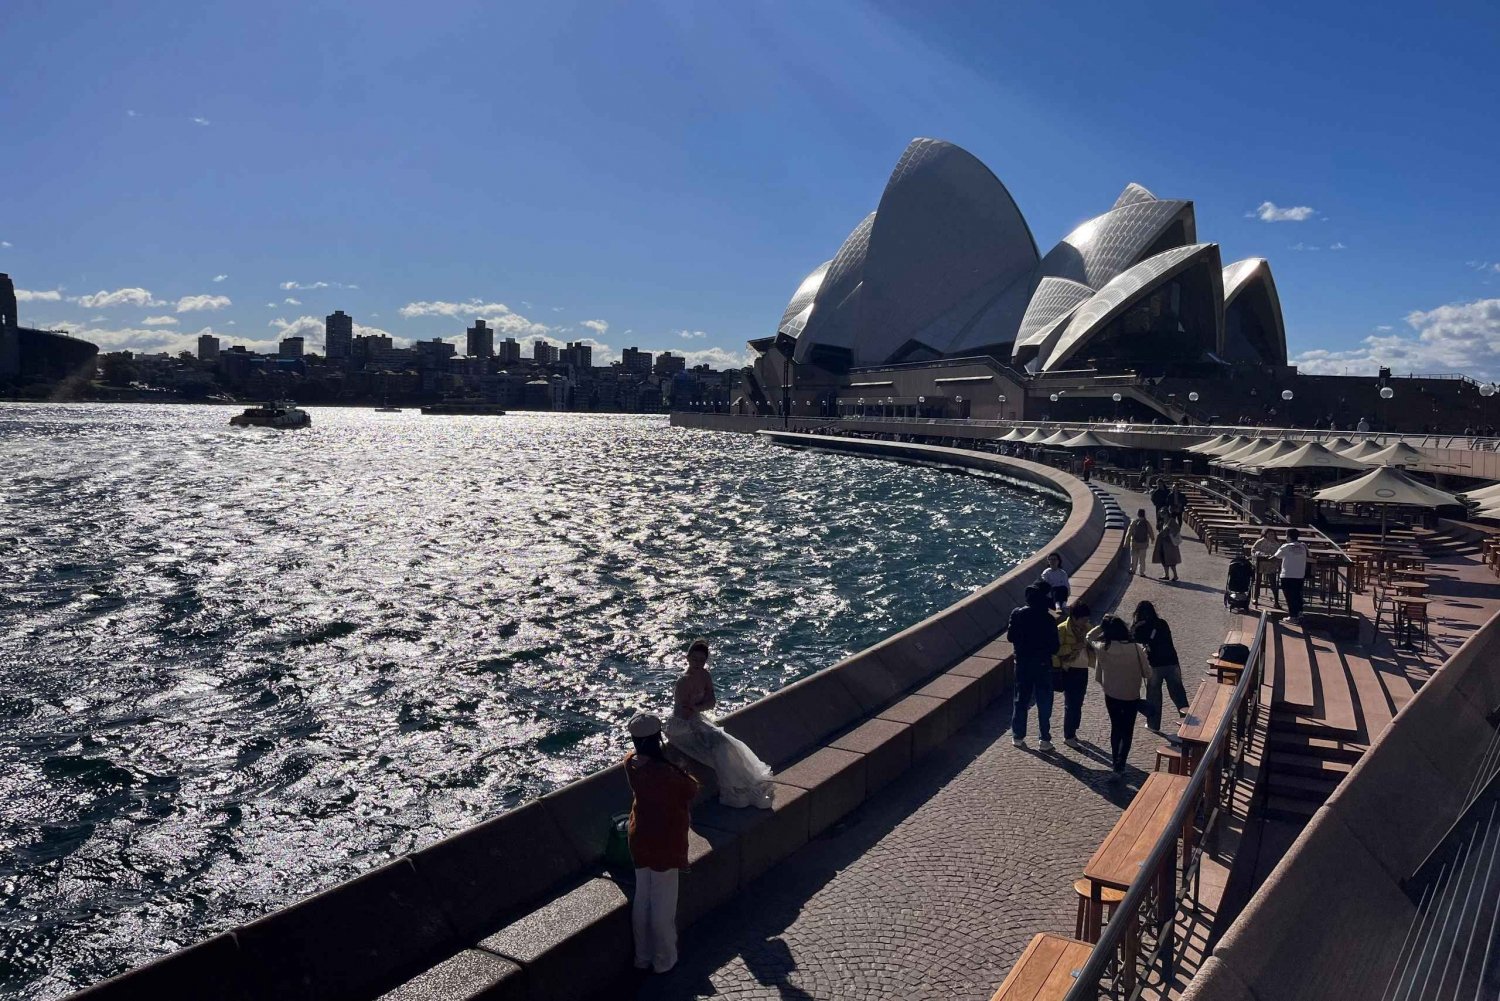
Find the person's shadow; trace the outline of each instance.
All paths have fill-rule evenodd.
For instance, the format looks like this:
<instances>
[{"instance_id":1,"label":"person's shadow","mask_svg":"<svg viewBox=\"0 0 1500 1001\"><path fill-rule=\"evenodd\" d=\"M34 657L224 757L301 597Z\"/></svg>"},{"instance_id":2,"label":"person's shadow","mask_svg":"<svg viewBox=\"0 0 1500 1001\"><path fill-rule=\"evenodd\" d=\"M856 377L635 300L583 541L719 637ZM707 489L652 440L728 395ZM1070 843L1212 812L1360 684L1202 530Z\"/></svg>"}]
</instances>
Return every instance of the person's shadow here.
<instances>
[{"instance_id":1,"label":"person's shadow","mask_svg":"<svg viewBox=\"0 0 1500 1001\"><path fill-rule=\"evenodd\" d=\"M788 974L796 968L796 962L788 945L780 937L773 937L743 954L746 965L759 984L777 988L781 998L793 1001L813 1001L813 995L798 987L787 982Z\"/></svg>"}]
</instances>

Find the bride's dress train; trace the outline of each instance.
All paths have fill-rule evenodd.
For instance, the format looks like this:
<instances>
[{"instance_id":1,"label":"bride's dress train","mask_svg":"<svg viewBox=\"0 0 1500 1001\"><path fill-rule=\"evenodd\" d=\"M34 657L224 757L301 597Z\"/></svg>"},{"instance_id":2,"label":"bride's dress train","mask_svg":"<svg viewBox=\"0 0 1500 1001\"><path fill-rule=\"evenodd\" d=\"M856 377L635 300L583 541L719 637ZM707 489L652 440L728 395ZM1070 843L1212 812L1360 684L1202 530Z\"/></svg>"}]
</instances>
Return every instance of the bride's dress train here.
<instances>
[{"instance_id":1,"label":"bride's dress train","mask_svg":"<svg viewBox=\"0 0 1500 1001\"><path fill-rule=\"evenodd\" d=\"M720 802L726 806L740 808L752 806L769 810L773 804L772 770L745 744L699 714L687 720L674 713L666 721L665 730L670 745L715 770Z\"/></svg>"}]
</instances>

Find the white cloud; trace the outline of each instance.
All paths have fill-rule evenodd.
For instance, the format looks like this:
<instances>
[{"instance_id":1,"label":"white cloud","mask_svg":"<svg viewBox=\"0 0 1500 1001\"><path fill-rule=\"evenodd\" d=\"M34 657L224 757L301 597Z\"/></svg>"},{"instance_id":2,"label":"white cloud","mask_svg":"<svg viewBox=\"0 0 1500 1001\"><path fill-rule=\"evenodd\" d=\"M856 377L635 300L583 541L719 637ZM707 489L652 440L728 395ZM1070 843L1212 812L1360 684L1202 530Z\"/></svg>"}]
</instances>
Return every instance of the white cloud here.
<instances>
[{"instance_id":1,"label":"white cloud","mask_svg":"<svg viewBox=\"0 0 1500 1001\"><path fill-rule=\"evenodd\" d=\"M211 327L204 327L192 332L156 327L138 327L114 328L82 324L63 323L58 326L73 335L98 345L102 352L127 350L149 353L166 352L174 354L181 351L195 352L199 334L218 334L221 338L225 335ZM234 343L239 343L254 351L273 352L277 349L275 340L249 340L237 338ZM226 348L231 344L226 340L222 346Z\"/></svg>"},{"instance_id":2,"label":"white cloud","mask_svg":"<svg viewBox=\"0 0 1500 1001\"><path fill-rule=\"evenodd\" d=\"M1348 248L1347 246L1341 242L1335 242L1328 247L1329 251L1340 251Z\"/></svg>"},{"instance_id":3,"label":"white cloud","mask_svg":"<svg viewBox=\"0 0 1500 1001\"><path fill-rule=\"evenodd\" d=\"M1500 274L1500 262L1468 261L1465 265L1474 270L1483 272Z\"/></svg>"},{"instance_id":4,"label":"white cloud","mask_svg":"<svg viewBox=\"0 0 1500 1001\"><path fill-rule=\"evenodd\" d=\"M555 328L536 322L514 312L504 304L471 299L465 302L441 301L419 301L409 303L399 309L400 316L407 318L430 316L439 316L462 320L483 319L503 335L519 338L551 335Z\"/></svg>"},{"instance_id":5,"label":"white cloud","mask_svg":"<svg viewBox=\"0 0 1500 1001\"><path fill-rule=\"evenodd\" d=\"M1403 373L1460 372L1484 379L1492 379L1500 375L1500 299L1493 298L1441 306L1431 310L1410 312L1405 319L1413 333L1379 333L1365 337L1358 347L1344 351L1312 350L1299 355L1291 361L1311 374L1343 373L1373 373L1383 365Z\"/></svg>"},{"instance_id":6,"label":"white cloud","mask_svg":"<svg viewBox=\"0 0 1500 1001\"><path fill-rule=\"evenodd\" d=\"M127 109L126 112L127 117L134 118L140 117L140 113L138 111L131 109Z\"/></svg>"},{"instance_id":7,"label":"white cloud","mask_svg":"<svg viewBox=\"0 0 1500 1001\"><path fill-rule=\"evenodd\" d=\"M304 315L291 320L280 318L271 320L267 325L277 330L277 339L294 336L303 336L310 346L320 346L324 342L325 332L325 320L320 317ZM354 335L379 336L390 336L397 346L408 346L409 339L394 335L383 329L354 323L353 328Z\"/></svg>"},{"instance_id":8,"label":"white cloud","mask_svg":"<svg viewBox=\"0 0 1500 1001\"><path fill-rule=\"evenodd\" d=\"M1316 245L1310 245L1299 241L1297 244L1289 245L1288 249L1295 251L1301 251L1316 252L1321 250L1322 248Z\"/></svg>"},{"instance_id":9,"label":"white cloud","mask_svg":"<svg viewBox=\"0 0 1500 1001\"><path fill-rule=\"evenodd\" d=\"M291 297L284 298L284 304L295 305L300 305L303 303L301 301L295 298Z\"/></svg>"},{"instance_id":10,"label":"white cloud","mask_svg":"<svg viewBox=\"0 0 1500 1001\"><path fill-rule=\"evenodd\" d=\"M598 320L586 320L581 322L581 326L583 326L593 330L598 334L602 336L607 333L609 326L608 321Z\"/></svg>"},{"instance_id":11,"label":"white cloud","mask_svg":"<svg viewBox=\"0 0 1500 1001\"><path fill-rule=\"evenodd\" d=\"M1251 218L1257 218L1265 222L1305 221L1315 213L1315 209L1308 206L1300 206L1280 207L1270 201L1264 201L1255 211L1245 214Z\"/></svg>"},{"instance_id":12,"label":"white cloud","mask_svg":"<svg viewBox=\"0 0 1500 1001\"><path fill-rule=\"evenodd\" d=\"M302 291L329 288L356 290L360 287L355 284L346 284L338 282L317 281L309 283L301 283L293 281L285 281L280 284L280 288L285 291L298 290Z\"/></svg>"},{"instance_id":13,"label":"white cloud","mask_svg":"<svg viewBox=\"0 0 1500 1001\"><path fill-rule=\"evenodd\" d=\"M182 297L178 300L176 306L176 311L180 313L184 312L208 310L213 311L231 305L232 301L229 297L221 295L194 295Z\"/></svg>"},{"instance_id":14,"label":"white cloud","mask_svg":"<svg viewBox=\"0 0 1500 1001\"><path fill-rule=\"evenodd\" d=\"M192 116L191 121L195 124L201 126L207 126L211 124L207 118L200 116Z\"/></svg>"},{"instance_id":15,"label":"white cloud","mask_svg":"<svg viewBox=\"0 0 1500 1001\"><path fill-rule=\"evenodd\" d=\"M60 290L34 290L16 289L15 294L18 302L49 301L61 301L62 297Z\"/></svg>"},{"instance_id":16,"label":"white cloud","mask_svg":"<svg viewBox=\"0 0 1500 1001\"><path fill-rule=\"evenodd\" d=\"M1381 332L1389 332L1395 329L1390 325L1378 325L1375 329Z\"/></svg>"},{"instance_id":17,"label":"white cloud","mask_svg":"<svg viewBox=\"0 0 1500 1001\"><path fill-rule=\"evenodd\" d=\"M741 368L749 364L748 351L735 351L718 347L699 350L675 352L685 358L688 368L701 364L707 364L712 368L720 370Z\"/></svg>"},{"instance_id":18,"label":"white cloud","mask_svg":"<svg viewBox=\"0 0 1500 1001\"><path fill-rule=\"evenodd\" d=\"M178 319L169 315L149 317L141 321L143 326L173 326L179 323Z\"/></svg>"},{"instance_id":19,"label":"white cloud","mask_svg":"<svg viewBox=\"0 0 1500 1001\"><path fill-rule=\"evenodd\" d=\"M229 276L226 274L218 274L212 278L212 281L216 283L225 281Z\"/></svg>"},{"instance_id":20,"label":"white cloud","mask_svg":"<svg viewBox=\"0 0 1500 1001\"><path fill-rule=\"evenodd\" d=\"M118 289L112 292L102 290L96 293L72 298L68 300L89 309L105 308L125 305L144 307L160 307L168 304L154 298L150 292L142 288L133 287Z\"/></svg>"},{"instance_id":21,"label":"white cloud","mask_svg":"<svg viewBox=\"0 0 1500 1001\"><path fill-rule=\"evenodd\" d=\"M706 332L699 330L679 330L674 332L680 337L684 339L701 339L707 336Z\"/></svg>"},{"instance_id":22,"label":"white cloud","mask_svg":"<svg viewBox=\"0 0 1500 1001\"><path fill-rule=\"evenodd\" d=\"M10 241L0 240L0 248L11 248L13 245Z\"/></svg>"}]
</instances>

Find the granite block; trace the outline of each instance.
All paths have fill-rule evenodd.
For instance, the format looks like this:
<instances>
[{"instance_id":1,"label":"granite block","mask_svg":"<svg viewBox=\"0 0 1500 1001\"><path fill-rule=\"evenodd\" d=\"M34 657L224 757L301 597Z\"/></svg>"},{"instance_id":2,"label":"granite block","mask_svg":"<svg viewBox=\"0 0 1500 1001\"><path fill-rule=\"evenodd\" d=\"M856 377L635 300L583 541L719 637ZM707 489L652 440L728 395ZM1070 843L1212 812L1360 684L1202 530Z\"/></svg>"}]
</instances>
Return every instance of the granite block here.
<instances>
[{"instance_id":1,"label":"granite block","mask_svg":"<svg viewBox=\"0 0 1500 1001\"><path fill-rule=\"evenodd\" d=\"M809 797L809 837L815 837L863 802L866 794L865 755L841 749L824 746L777 775L778 782L804 789Z\"/></svg>"},{"instance_id":2,"label":"granite block","mask_svg":"<svg viewBox=\"0 0 1500 1001\"><path fill-rule=\"evenodd\" d=\"M877 718L869 720L831 742L830 747L862 754L866 761L866 796L871 795L887 785L910 767L912 759L912 728L906 724Z\"/></svg>"},{"instance_id":3,"label":"granite block","mask_svg":"<svg viewBox=\"0 0 1500 1001\"><path fill-rule=\"evenodd\" d=\"M473 941L495 930L542 899L550 889L577 877L584 867L543 802L535 801L411 854L410 860L462 941Z\"/></svg>"},{"instance_id":4,"label":"granite block","mask_svg":"<svg viewBox=\"0 0 1500 1001\"><path fill-rule=\"evenodd\" d=\"M401 859L249 924L234 933L247 977L247 994L256 999L323 1001L361 1001L388 991L447 958L460 945L454 931L409 860Z\"/></svg>"},{"instance_id":5,"label":"granite block","mask_svg":"<svg viewBox=\"0 0 1500 1001\"><path fill-rule=\"evenodd\" d=\"M774 767L788 762L862 716L865 710L845 686L840 672L825 670L798 682L724 717L722 723L726 731L746 742L761 758Z\"/></svg>"},{"instance_id":6,"label":"granite block","mask_svg":"<svg viewBox=\"0 0 1500 1001\"><path fill-rule=\"evenodd\" d=\"M689 831L689 869L680 875L678 917L679 928L685 928L732 897L740 889L741 849L739 837L733 833L706 827L700 827Z\"/></svg>"},{"instance_id":7,"label":"granite block","mask_svg":"<svg viewBox=\"0 0 1500 1001\"><path fill-rule=\"evenodd\" d=\"M845 660L831 669L838 673L846 688L859 704L863 712L867 714L878 710L894 700L905 691L908 686L902 684L897 675L887 662L887 658L899 656L888 648L887 644L881 644Z\"/></svg>"},{"instance_id":8,"label":"granite block","mask_svg":"<svg viewBox=\"0 0 1500 1001\"><path fill-rule=\"evenodd\" d=\"M915 761L923 757L937 745L945 727L943 716L948 710L947 700L914 694L903 699L879 713L880 719L906 724L912 727L912 760Z\"/></svg>"},{"instance_id":9,"label":"granite block","mask_svg":"<svg viewBox=\"0 0 1500 1001\"><path fill-rule=\"evenodd\" d=\"M596 867L603 863L610 832L611 817L630 810L632 795L622 765L616 764L575 781L537 800L556 823L568 847L583 867Z\"/></svg>"},{"instance_id":10,"label":"granite block","mask_svg":"<svg viewBox=\"0 0 1500 1001\"><path fill-rule=\"evenodd\" d=\"M1007 667L1007 661L977 655L965 659L945 673L949 675L976 678L979 683L979 704L981 709L987 706L1002 694L1008 683L1010 672Z\"/></svg>"},{"instance_id":11,"label":"granite block","mask_svg":"<svg viewBox=\"0 0 1500 1001\"><path fill-rule=\"evenodd\" d=\"M551 1001L584 997L613 985L631 968L633 948L629 902L624 891L612 880L597 877L578 886L482 940L477 947L518 964L523 970L527 999Z\"/></svg>"},{"instance_id":12,"label":"granite block","mask_svg":"<svg viewBox=\"0 0 1500 1001\"><path fill-rule=\"evenodd\" d=\"M741 809L726 807L718 803L705 804L694 811L694 828L701 832L709 828L737 836L740 844L740 885L744 886L808 842L810 827L810 805L807 793L800 788L776 782L774 786L774 800L772 809L745 808Z\"/></svg>"},{"instance_id":13,"label":"granite block","mask_svg":"<svg viewBox=\"0 0 1500 1001\"><path fill-rule=\"evenodd\" d=\"M524 979L519 965L482 950L467 949L381 996L380 1001L520 1001L526 997Z\"/></svg>"}]
</instances>

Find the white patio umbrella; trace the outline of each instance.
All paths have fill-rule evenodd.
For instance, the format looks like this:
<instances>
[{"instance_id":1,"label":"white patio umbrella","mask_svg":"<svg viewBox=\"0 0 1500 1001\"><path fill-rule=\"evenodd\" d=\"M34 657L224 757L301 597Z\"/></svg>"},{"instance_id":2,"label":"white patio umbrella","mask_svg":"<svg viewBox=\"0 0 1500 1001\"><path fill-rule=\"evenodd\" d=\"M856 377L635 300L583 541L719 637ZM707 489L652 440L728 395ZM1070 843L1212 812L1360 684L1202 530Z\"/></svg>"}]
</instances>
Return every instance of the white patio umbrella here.
<instances>
[{"instance_id":1,"label":"white patio umbrella","mask_svg":"<svg viewBox=\"0 0 1500 1001\"><path fill-rule=\"evenodd\" d=\"M1029 444L1038 444L1044 441L1050 434L1039 427L1025 437L1018 439L1018 443Z\"/></svg>"},{"instance_id":2,"label":"white patio umbrella","mask_svg":"<svg viewBox=\"0 0 1500 1001\"><path fill-rule=\"evenodd\" d=\"M1482 505L1476 510L1470 513L1470 517L1479 517L1493 519L1500 519L1500 499L1495 499L1486 504Z\"/></svg>"},{"instance_id":3,"label":"white patio umbrella","mask_svg":"<svg viewBox=\"0 0 1500 1001\"><path fill-rule=\"evenodd\" d=\"M997 440L1003 442L1015 442L1024 438L1028 432L1024 428L1015 427Z\"/></svg>"},{"instance_id":4,"label":"white patio umbrella","mask_svg":"<svg viewBox=\"0 0 1500 1001\"><path fill-rule=\"evenodd\" d=\"M1357 446L1356 443L1346 437L1341 436L1327 442L1322 443L1329 451L1342 453Z\"/></svg>"},{"instance_id":5,"label":"white patio umbrella","mask_svg":"<svg viewBox=\"0 0 1500 1001\"><path fill-rule=\"evenodd\" d=\"M1290 452L1261 463L1262 469L1305 469L1316 468L1354 470L1364 469L1365 465L1359 461L1348 458L1320 443L1312 442L1296 448Z\"/></svg>"},{"instance_id":6,"label":"white patio umbrella","mask_svg":"<svg viewBox=\"0 0 1500 1001\"><path fill-rule=\"evenodd\" d=\"M1403 442L1398 441L1378 451L1363 457L1361 461L1371 464L1394 465L1410 466L1422 462L1425 457L1421 451Z\"/></svg>"},{"instance_id":7,"label":"white patio umbrella","mask_svg":"<svg viewBox=\"0 0 1500 1001\"><path fill-rule=\"evenodd\" d=\"M1374 505L1381 507L1381 538L1385 538L1388 509L1392 507L1409 507L1432 508L1451 505L1463 506L1456 497L1426 485L1395 466L1382 465L1362 476L1323 489L1313 495L1314 500L1335 503Z\"/></svg>"},{"instance_id":8,"label":"white patio umbrella","mask_svg":"<svg viewBox=\"0 0 1500 1001\"><path fill-rule=\"evenodd\" d=\"M1210 460L1211 464L1230 464L1249 457L1267 449L1276 444L1276 440L1268 437L1261 437L1255 439L1238 449L1227 452L1221 452L1217 459Z\"/></svg>"},{"instance_id":9,"label":"white patio umbrella","mask_svg":"<svg viewBox=\"0 0 1500 1001\"><path fill-rule=\"evenodd\" d=\"M1226 461L1222 464L1245 470L1263 466L1268 462L1280 457L1288 455L1298 450L1299 444L1294 442L1283 440L1274 443L1268 447L1241 458Z\"/></svg>"},{"instance_id":10,"label":"white patio umbrella","mask_svg":"<svg viewBox=\"0 0 1500 1001\"><path fill-rule=\"evenodd\" d=\"M1059 445L1075 435L1071 432L1060 429L1037 444L1044 445Z\"/></svg>"},{"instance_id":11,"label":"white patio umbrella","mask_svg":"<svg viewBox=\"0 0 1500 1001\"><path fill-rule=\"evenodd\" d=\"M1217 456L1226 456L1239 449L1250 444L1256 440L1250 436L1240 435L1234 437L1229 441L1222 444L1204 448L1202 454Z\"/></svg>"},{"instance_id":12,"label":"white patio umbrella","mask_svg":"<svg viewBox=\"0 0 1500 1001\"><path fill-rule=\"evenodd\" d=\"M1479 503L1486 506L1492 501L1500 502L1500 483L1494 483L1468 491L1459 495L1471 503Z\"/></svg>"},{"instance_id":13,"label":"white patio umbrella","mask_svg":"<svg viewBox=\"0 0 1500 1001\"><path fill-rule=\"evenodd\" d=\"M1216 448L1236 441L1235 435L1221 434L1210 440L1202 441L1188 447L1186 451L1194 453L1210 453Z\"/></svg>"},{"instance_id":14,"label":"white patio umbrella","mask_svg":"<svg viewBox=\"0 0 1500 1001\"><path fill-rule=\"evenodd\" d=\"M1064 448L1079 448L1092 449L1121 447L1117 443L1109 441L1098 436L1091 430L1086 430L1059 444Z\"/></svg>"},{"instance_id":15,"label":"white patio umbrella","mask_svg":"<svg viewBox=\"0 0 1500 1001\"><path fill-rule=\"evenodd\" d=\"M1365 461L1370 456L1382 451L1383 445L1371 439L1364 439L1356 445L1340 453L1346 457L1361 461Z\"/></svg>"}]
</instances>

